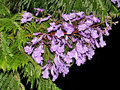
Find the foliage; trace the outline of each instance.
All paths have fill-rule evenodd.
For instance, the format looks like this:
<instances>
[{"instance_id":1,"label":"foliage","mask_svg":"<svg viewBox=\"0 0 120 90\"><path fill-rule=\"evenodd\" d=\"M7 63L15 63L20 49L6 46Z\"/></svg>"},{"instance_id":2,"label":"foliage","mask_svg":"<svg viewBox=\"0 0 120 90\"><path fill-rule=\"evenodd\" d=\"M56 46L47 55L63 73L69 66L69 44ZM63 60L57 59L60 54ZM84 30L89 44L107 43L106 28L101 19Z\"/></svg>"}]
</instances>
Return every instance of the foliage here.
<instances>
[{"instance_id":1,"label":"foliage","mask_svg":"<svg viewBox=\"0 0 120 90\"><path fill-rule=\"evenodd\" d=\"M112 17L115 17L120 15L118 9L112 4L110 0L76 0L75 4L73 9L81 11L89 12L89 13L93 11L95 12L95 16L96 14L99 18L100 16L100 18L103 22L107 15L108 16L110 12L113 16L114 13L116 15ZM80 4L81 3L83 4ZM82 8L79 8L80 7Z\"/></svg>"},{"instance_id":2,"label":"foliage","mask_svg":"<svg viewBox=\"0 0 120 90\"><path fill-rule=\"evenodd\" d=\"M20 80L24 78L27 78L27 83L31 82L31 89L33 89L35 84L37 85L35 87L39 89L37 90L59 90L59 88L52 82L50 78L47 80L43 79L41 75L41 67L36 63L35 63L33 59L25 53L23 48L29 38L28 34L32 35L33 32L39 32L37 31L44 29L42 28L46 28L47 24L46 23L39 25L35 24L35 22L25 24L27 25L25 26L21 26L20 22L21 16L23 10L35 12L34 9L35 8L42 8L48 10L48 14L49 13L53 15L57 18L59 17L59 12L68 13L70 13L71 10L82 11L90 13L93 11L95 15L97 15L103 22L106 17L106 16L110 15L114 18L116 17L120 17L120 10L115 7L110 1L111 0L0 0L0 69L4 72L0 71L0 90L23 90L25 89L23 85ZM22 72L23 76L21 78L18 71L18 69L19 67ZM49 53L48 49L47 51L46 49L46 53ZM49 58L49 56L45 56L43 57Z\"/></svg>"},{"instance_id":3,"label":"foliage","mask_svg":"<svg viewBox=\"0 0 120 90\"><path fill-rule=\"evenodd\" d=\"M15 20L16 15L11 18L1 18L0 21L0 31L3 31L0 34L0 40L1 38L0 43L0 68L1 68L5 71L7 70L5 69L10 70L12 69L13 71L16 70L18 70L16 69L22 65L23 67L25 63L26 64L29 60L28 56L26 56L26 55L23 51L22 44L23 46L26 40L24 33L24 32L21 28L17 23Z\"/></svg>"},{"instance_id":4,"label":"foliage","mask_svg":"<svg viewBox=\"0 0 120 90\"><path fill-rule=\"evenodd\" d=\"M5 17L6 16L7 17L11 15L10 11L5 5L5 0L0 0L0 17Z\"/></svg>"},{"instance_id":5,"label":"foliage","mask_svg":"<svg viewBox=\"0 0 120 90\"><path fill-rule=\"evenodd\" d=\"M11 72L3 73L1 70L0 72L0 90L25 90L25 88L23 84L22 84L20 80L20 76L18 72ZM3 85L3 83L4 83L4 84Z\"/></svg>"},{"instance_id":6,"label":"foliage","mask_svg":"<svg viewBox=\"0 0 120 90\"><path fill-rule=\"evenodd\" d=\"M32 63L30 63L26 65L25 66L22 70L23 77L27 77L27 85L30 81L31 83L31 89L35 88L36 86L37 89L38 90L61 90L57 87L56 86L50 79L50 78L47 80L43 79L41 75L41 67L40 66L36 64L35 67L34 67ZM36 85L35 84L36 82Z\"/></svg>"},{"instance_id":7,"label":"foliage","mask_svg":"<svg viewBox=\"0 0 120 90\"><path fill-rule=\"evenodd\" d=\"M13 12L14 11L16 10L14 9L19 9L17 10L16 11L29 10L33 12L34 12L34 8L39 7L39 8L43 8L49 11L49 13L55 16L56 17L58 17L58 14L56 13L60 13L57 11L59 10L64 13L70 13L71 10L74 10L87 12L91 13L93 10L95 13L95 15L99 16L101 18L102 22L109 13L110 13L115 16L112 17L116 18L115 17L120 15L119 11L120 12L113 4L112 4L110 0L39 0L41 1L37 0L14 0L16 1L12 0L8 0L6 1L10 4L7 4ZM23 3L25 4L22 4Z\"/></svg>"}]
</instances>

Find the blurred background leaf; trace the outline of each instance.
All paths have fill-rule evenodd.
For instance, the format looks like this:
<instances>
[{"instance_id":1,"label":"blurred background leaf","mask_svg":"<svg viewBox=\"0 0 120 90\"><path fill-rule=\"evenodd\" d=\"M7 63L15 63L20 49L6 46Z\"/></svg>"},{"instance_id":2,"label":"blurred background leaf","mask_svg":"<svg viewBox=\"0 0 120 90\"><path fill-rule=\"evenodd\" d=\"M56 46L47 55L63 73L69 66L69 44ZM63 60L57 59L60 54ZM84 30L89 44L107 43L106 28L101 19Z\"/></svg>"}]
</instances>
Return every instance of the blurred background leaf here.
<instances>
[{"instance_id":1,"label":"blurred background leaf","mask_svg":"<svg viewBox=\"0 0 120 90\"><path fill-rule=\"evenodd\" d=\"M55 16L56 17L60 16L58 15L59 11L58 13L59 9L62 13L69 13L73 10L80 11L88 12L89 13L94 12L96 16L97 15L102 21L104 20L106 16L108 16L109 13L114 14L116 15L113 16L114 18L119 16L120 18L120 12L117 8L117 7L112 4L110 0L2 0L5 1L5 4L9 9L12 13L22 12L20 11L24 10L32 12L36 12L34 10L34 8L42 8L48 10L48 14L49 13Z\"/></svg>"}]
</instances>

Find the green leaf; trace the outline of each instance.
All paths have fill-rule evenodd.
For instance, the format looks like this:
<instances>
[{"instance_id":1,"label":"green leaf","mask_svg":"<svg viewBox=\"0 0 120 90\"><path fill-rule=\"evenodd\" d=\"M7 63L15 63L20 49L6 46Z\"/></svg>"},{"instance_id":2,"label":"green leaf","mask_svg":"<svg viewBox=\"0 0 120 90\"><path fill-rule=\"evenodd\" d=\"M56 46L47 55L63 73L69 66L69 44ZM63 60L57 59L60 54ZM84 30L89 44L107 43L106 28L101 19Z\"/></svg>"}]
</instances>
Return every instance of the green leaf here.
<instances>
[{"instance_id":1,"label":"green leaf","mask_svg":"<svg viewBox=\"0 0 120 90\"><path fill-rule=\"evenodd\" d=\"M44 60L44 64L48 63L48 61L49 59L52 63L54 59L54 55L50 52L49 48L45 45L44 46L44 52L43 56Z\"/></svg>"},{"instance_id":2,"label":"green leaf","mask_svg":"<svg viewBox=\"0 0 120 90\"><path fill-rule=\"evenodd\" d=\"M43 58L44 58L44 62L47 63L49 59L49 58L48 54L44 53Z\"/></svg>"},{"instance_id":3,"label":"green leaf","mask_svg":"<svg viewBox=\"0 0 120 90\"><path fill-rule=\"evenodd\" d=\"M38 0L17 0L13 2L11 0L7 0L6 6L10 8L9 9L13 12L19 12L23 10L28 10L28 9L32 11L30 12L35 12L34 8L43 8L48 10L48 14L49 13L53 15L58 18L59 14L58 16L58 10L60 10L64 13L70 13L70 11L74 10L87 12L91 13L91 11L94 11L100 18L102 17L98 15L101 15L103 11L104 12L107 12L108 15L108 11L111 12L112 12L117 15L118 13L120 17L120 11L118 11L117 7L114 6L111 2L111 0L41 0L41 2ZM103 15L104 19L106 16L107 15ZM100 11L101 13L97 13L97 11Z\"/></svg>"},{"instance_id":4,"label":"green leaf","mask_svg":"<svg viewBox=\"0 0 120 90\"><path fill-rule=\"evenodd\" d=\"M0 76L2 79L0 81L0 89L3 90L17 90L18 87L19 89L20 90L25 90L25 88L21 82L20 81L20 77L18 73L19 72L13 72L15 73L11 72L5 72L7 73L0 72Z\"/></svg>"},{"instance_id":5,"label":"green leaf","mask_svg":"<svg viewBox=\"0 0 120 90\"><path fill-rule=\"evenodd\" d=\"M3 69L4 71L8 70L12 70L14 71L18 69L18 67L19 67L23 66L22 67L26 64L28 63L28 61L32 60L24 51L24 49L23 49L26 44L27 40L26 36L25 38L26 32L26 31L21 28L21 26L17 20L19 20L21 16L21 14L15 14L13 17L9 18L0 18L0 31L1 29L0 35L0 39L1 37L0 42L0 69Z\"/></svg>"},{"instance_id":6,"label":"green leaf","mask_svg":"<svg viewBox=\"0 0 120 90\"><path fill-rule=\"evenodd\" d=\"M3 1L0 0L0 14L0 18L6 17L9 16L7 17L11 16L11 12L10 11L5 4L5 0L1 0Z\"/></svg>"},{"instance_id":7,"label":"green leaf","mask_svg":"<svg viewBox=\"0 0 120 90\"><path fill-rule=\"evenodd\" d=\"M54 84L53 83L50 79L50 77L47 81L47 79L43 79L41 72L41 66L40 66L36 64L35 66L31 63L30 62L26 65L25 66L22 70L23 77L27 77L29 79L26 81L31 83L31 89L35 89L33 88L37 87L37 90L54 90L52 89L53 87L56 88L56 90L61 90ZM36 83L35 87L32 86Z\"/></svg>"}]
</instances>

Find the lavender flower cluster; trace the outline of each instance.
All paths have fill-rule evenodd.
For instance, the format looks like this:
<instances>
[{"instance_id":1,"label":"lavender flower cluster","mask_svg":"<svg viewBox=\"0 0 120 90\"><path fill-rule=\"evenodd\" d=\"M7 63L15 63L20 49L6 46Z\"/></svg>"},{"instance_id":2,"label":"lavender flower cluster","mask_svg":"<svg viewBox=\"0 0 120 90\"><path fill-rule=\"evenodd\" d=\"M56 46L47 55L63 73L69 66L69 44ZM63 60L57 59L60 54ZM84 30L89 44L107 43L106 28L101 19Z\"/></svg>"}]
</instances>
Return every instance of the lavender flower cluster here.
<instances>
[{"instance_id":1,"label":"lavender flower cluster","mask_svg":"<svg viewBox=\"0 0 120 90\"><path fill-rule=\"evenodd\" d=\"M30 45L28 45L24 47L25 52L29 55L31 55L34 60L41 66L43 71L42 72L43 78L44 78L48 79L50 74L53 76L52 81L54 81L58 78L59 74L63 74L63 78L69 71L69 69L74 60L78 67L79 66L85 63L86 59L91 60L93 56L95 53L95 49L98 48L103 47L107 44L106 43L103 39L103 35L109 36L109 32L107 31L111 30L111 28L107 21L107 18L105 21L105 27L102 27L100 19L95 16L92 14L88 15L83 12L77 12L73 11L72 13L68 14L63 14L62 12L61 19L59 20L54 20L51 15L47 15L49 16L44 18L41 17L38 19L33 18L31 13L27 12L26 11L23 15L23 18L21 19L21 23L25 23L33 19L37 20L35 21L37 22L41 24L41 23L50 19L53 20L53 21L49 23L49 27L47 29L47 33L44 33L38 32L32 34L36 37L29 43L33 43ZM48 60L48 63L45 65L43 65L44 61L43 55L45 51L44 49L44 45L48 45L47 46L51 54L54 55L54 59L52 61ZM37 12L36 15L37 17L39 13L45 11L42 9L36 8ZM33 47L36 45L38 45L38 47Z\"/></svg>"},{"instance_id":2,"label":"lavender flower cluster","mask_svg":"<svg viewBox=\"0 0 120 90\"><path fill-rule=\"evenodd\" d=\"M120 8L120 0L111 0L111 3L112 1L115 5L117 2L118 6L117 4L118 8Z\"/></svg>"}]
</instances>

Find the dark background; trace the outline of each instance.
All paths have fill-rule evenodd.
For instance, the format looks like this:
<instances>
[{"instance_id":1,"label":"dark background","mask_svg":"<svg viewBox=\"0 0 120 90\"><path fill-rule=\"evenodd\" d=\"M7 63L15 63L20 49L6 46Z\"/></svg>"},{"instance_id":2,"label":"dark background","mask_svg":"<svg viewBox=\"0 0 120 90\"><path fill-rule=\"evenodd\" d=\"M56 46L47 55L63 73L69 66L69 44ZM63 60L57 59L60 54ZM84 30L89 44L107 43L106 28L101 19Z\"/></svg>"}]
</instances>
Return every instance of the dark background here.
<instances>
[{"instance_id":1,"label":"dark background","mask_svg":"<svg viewBox=\"0 0 120 90\"><path fill-rule=\"evenodd\" d=\"M63 90L85 90L86 88L91 90L94 89L96 90L101 89L101 90L108 89L108 88L112 90L117 90L116 88L118 87L117 84L120 84L120 77L118 77L118 75L120 67L119 63L118 63L120 59L120 20L119 20L119 24L115 25L112 26L112 30L110 32L110 36L104 37L104 41L105 40L107 44L108 45L103 48L96 49L95 55L94 56L92 60L87 60L87 62L79 67L77 65L73 65L70 69L69 73L67 74L65 78L60 75L58 79L55 82L59 88L61 88ZM115 21L119 19L117 19L113 20Z\"/></svg>"}]
</instances>

